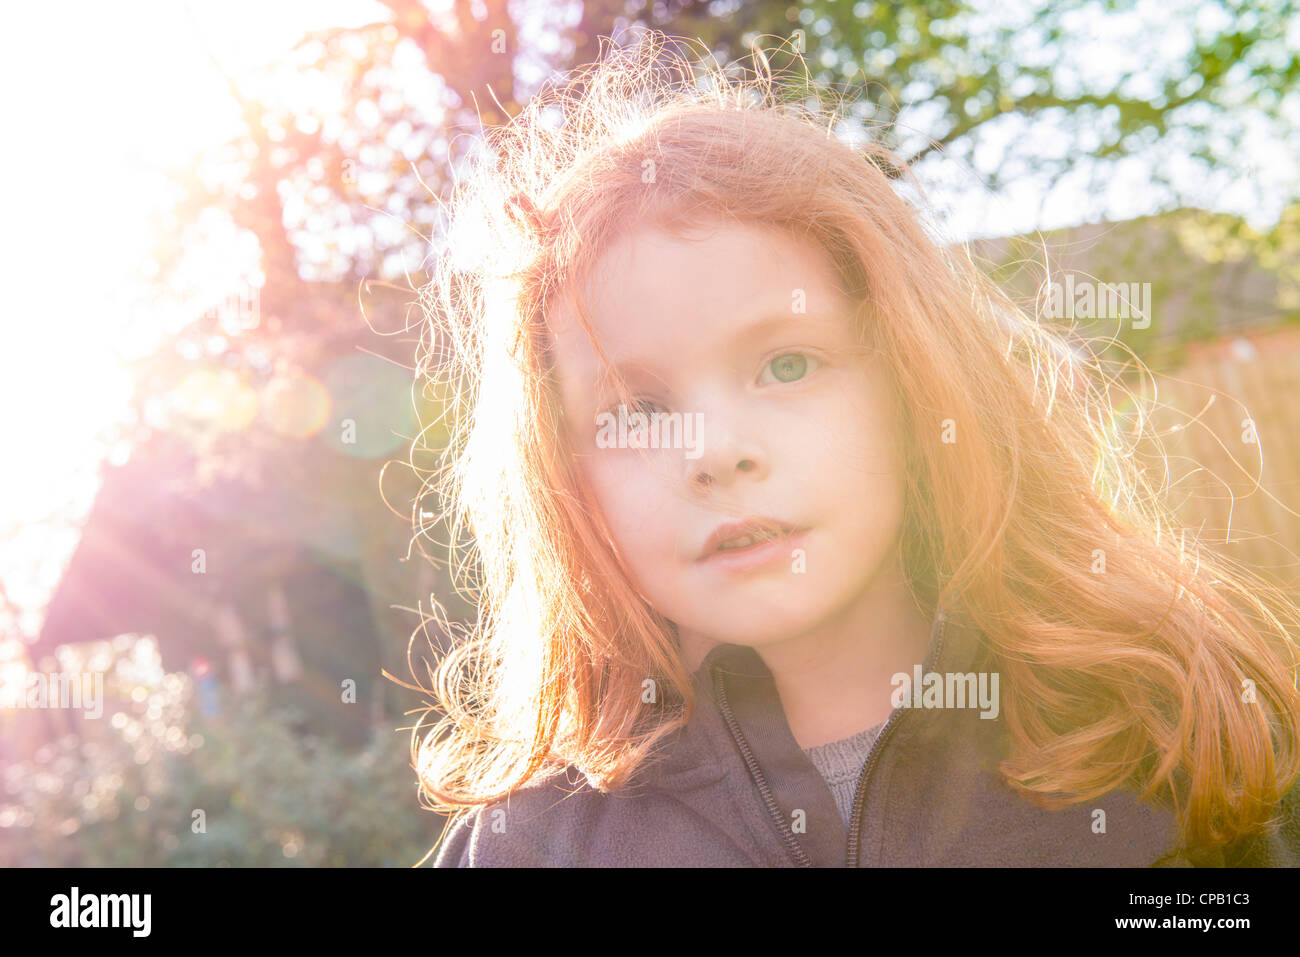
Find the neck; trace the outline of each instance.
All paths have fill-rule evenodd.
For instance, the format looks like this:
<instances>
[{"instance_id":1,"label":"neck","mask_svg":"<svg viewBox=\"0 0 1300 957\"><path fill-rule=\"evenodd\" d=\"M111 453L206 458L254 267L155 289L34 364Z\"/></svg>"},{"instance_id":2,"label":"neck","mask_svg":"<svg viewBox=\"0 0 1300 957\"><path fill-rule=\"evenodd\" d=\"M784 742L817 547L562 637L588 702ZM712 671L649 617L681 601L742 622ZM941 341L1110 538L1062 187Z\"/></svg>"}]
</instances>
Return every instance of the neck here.
<instances>
[{"instance_id":1,"label":"neck","mask_svg":"<svg viewBox=\"0 0 1300 957\"><path fill-rule=\"evenodd\" d=\"M893 710L891 677L900 672L911 675L914 666L923 662L931 637L932 619L918 607L903 579L901 556L879 573L847 607L805 632L755 648L774 679L790 729L802 749L842 739L887 720ZM693 669L703 655L697 652Z\"/></svg>"}]
</instances>

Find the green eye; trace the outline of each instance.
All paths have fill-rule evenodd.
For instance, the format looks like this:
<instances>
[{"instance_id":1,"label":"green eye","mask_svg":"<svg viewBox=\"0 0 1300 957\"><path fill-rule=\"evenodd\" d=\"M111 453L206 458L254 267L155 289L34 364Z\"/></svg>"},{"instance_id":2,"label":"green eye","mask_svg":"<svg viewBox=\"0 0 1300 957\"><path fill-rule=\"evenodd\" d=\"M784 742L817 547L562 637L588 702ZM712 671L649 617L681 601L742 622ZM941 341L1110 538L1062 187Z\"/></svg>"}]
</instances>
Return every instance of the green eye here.
<instances>
[{"instance_id":1,"label":"green eye","mask_svg":"<svg viewBox=\"0 0 1300 957\"><path fill-rule=\"evenodd\" d=\"M798 380L806 374L808 364L806 356L795 353L790 353L778 357L772 360L768 365L774 377L780 382L790 382Z\"/></svg>"}]
</instances>

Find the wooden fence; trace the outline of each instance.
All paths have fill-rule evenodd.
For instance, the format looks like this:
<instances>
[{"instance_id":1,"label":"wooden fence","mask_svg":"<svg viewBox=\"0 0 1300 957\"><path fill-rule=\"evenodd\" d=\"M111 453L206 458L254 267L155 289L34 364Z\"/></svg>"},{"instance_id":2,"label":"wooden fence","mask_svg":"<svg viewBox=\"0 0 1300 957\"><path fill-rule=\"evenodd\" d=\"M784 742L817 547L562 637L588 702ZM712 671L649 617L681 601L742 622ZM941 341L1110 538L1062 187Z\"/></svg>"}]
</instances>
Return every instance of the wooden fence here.
<instances>
[{"instance_id":1,"label":"wooden fence","mask_svg":"<svg viewBox=\"0 0 1300 957\"><path fill-rule=\"evenodd\" d=\"M1169 501L1190 533L1199 533L1199 540L1281 585L1300 591L1300 328L1285 326L1264 332L1255 332L1188 347L1185 360L1177 368L1163 369L1151 363L1156 391L1150 426L1158 434L1167 458ZM1152 398L1149 379L1141 385L1145 400Z\"/></svg>"}]
</instances>

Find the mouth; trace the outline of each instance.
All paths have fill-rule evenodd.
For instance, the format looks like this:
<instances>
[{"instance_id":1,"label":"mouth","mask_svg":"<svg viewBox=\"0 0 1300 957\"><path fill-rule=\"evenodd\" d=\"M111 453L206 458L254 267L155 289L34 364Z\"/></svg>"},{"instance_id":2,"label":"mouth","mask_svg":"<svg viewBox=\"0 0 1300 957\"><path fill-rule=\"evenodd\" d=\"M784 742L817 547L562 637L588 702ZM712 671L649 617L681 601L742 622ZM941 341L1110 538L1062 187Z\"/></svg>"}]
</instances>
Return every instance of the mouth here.
<instances>
[{"instance_id":1,"label":"mouth","mask_svg":"<svg viewBox=\"0 0 1300 957\"><path fill-rule=\"evenodd\" d=\"M803 530L790 523L767 518L752 518L744 521L722 525L709 536L697 560L704 561L716 555L736 554L785 539Z\"/></svg>"}]
</instances>

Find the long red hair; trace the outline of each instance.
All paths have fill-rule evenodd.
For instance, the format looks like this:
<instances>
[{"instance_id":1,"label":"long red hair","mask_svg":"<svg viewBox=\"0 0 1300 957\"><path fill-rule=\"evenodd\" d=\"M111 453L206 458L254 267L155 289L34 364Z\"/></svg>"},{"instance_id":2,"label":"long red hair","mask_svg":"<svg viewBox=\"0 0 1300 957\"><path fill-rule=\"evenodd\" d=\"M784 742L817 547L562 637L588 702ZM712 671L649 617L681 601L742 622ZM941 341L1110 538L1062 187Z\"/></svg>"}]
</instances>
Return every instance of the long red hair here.
<instances>
[{"instance_id":1,"label":"long red hair","mask_svg":"<svg viewBox=\"0 0 1300 957\"><path fill-rule=\"evenodd\" d=\"M546 318L559 296L572 296L602 250L630 223L666 223L712 215L783 227L826 250L862 307L863 335L888 358L908 435L904 563L919 601L960 608L986 636L1000 672L1011 751L999 771L1031 800L1058 807L1124 787L1175 804L1186 843L1211 847L1260 830L1299 769L1295 642L1300 610L1279 590L1206 548L1179 543L1174 517L1117 436L1100 360L1010 299L965 256L935 244L892 175L911 176L901 161L875 142L851 145L837 136L832 112L785 99L770 73L742 81L716 69L699 77L652 32L635 48L616 50L531 101L512 125L488 131L486 148L454 193L432 280L421 294L428 321L421 370L448 401L440 426L450 438L428 486L445 504L455 536L457 582L480 608L479 618L440 664L432 690L443 715L413 749L425 799L438 810L463 812L505 796L545 768L571 763L602 789L617 789L695 706L672 626L639 596L612 551L607 533L572 467L550 365ZM643 693L648 678L660 688L659 707L647 710Z\"/></svg>"}]
</instances>

